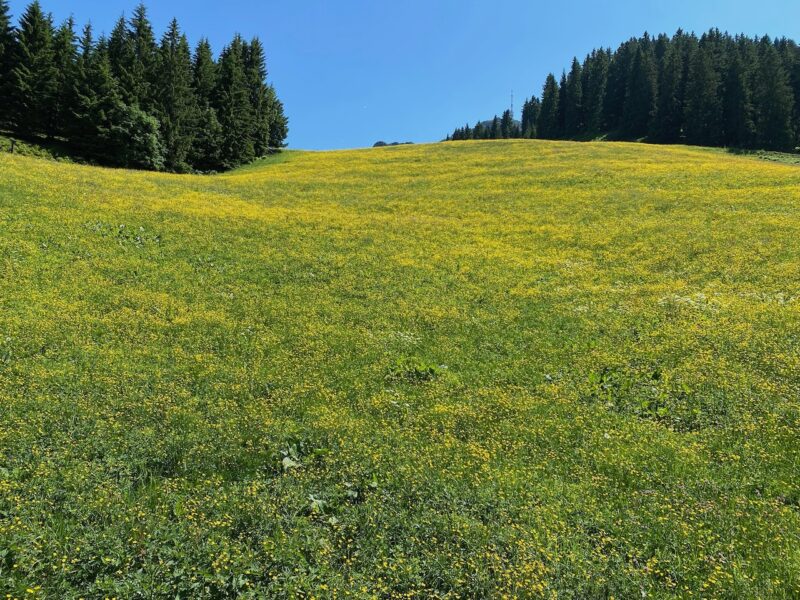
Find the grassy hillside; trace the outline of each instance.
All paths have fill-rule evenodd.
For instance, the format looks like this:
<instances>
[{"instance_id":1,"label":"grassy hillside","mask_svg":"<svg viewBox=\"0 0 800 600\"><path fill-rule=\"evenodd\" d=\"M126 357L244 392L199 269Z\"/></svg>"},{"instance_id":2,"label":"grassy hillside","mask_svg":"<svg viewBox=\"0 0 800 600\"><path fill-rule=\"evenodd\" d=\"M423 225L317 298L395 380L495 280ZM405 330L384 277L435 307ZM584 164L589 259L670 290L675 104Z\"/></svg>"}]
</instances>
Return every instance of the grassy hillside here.
<instances>
[{"instance_id":1,"label":"grassy hillside","mask_svg":"<svg viewBox=\"0 0 800 600\"><path fill-rule=\"evenodd\" d=\"M0 590L14 597L85 598L292 597L352 597L787 598L800 596L800 168L707 150L627 144L507 141L283 155L279 161L212 178L106 170L0 154Z\"/></svg>"}]
</instances>

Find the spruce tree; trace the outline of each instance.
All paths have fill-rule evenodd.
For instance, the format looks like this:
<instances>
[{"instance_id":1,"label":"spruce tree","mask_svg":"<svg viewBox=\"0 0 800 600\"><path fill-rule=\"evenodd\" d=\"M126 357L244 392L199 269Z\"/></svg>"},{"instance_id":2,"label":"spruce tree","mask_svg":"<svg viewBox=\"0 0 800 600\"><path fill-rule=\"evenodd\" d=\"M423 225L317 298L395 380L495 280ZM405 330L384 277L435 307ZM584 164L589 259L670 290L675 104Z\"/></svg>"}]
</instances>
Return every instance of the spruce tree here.
<instances>
[{"instance_id":1,"label":"spruce tree","mask_svg":"<svg viewBox=\"0 0 800 600\"><path fill-rule=\"evenodd\" d=\"M133 80L132 67L135 60L132 40L128 30L126 17L122 15L116 22L107 41L107 57L112 74L118 84L118 88L121 100L131 103L136 101L135 84Z\"/></svg>"},{"instance_id":2,"label":"spruce tree","mask_svg":"<svg viewBox=\"0 0 800 600\"><path fill-rule=\"evenodd\" d=\"M501 137L505 139L509 138L514 137L514 121L512 113L510 109L508 109L503 112L501 119L500 127Z\"/></svg>"},{"instance_id":3,"label":"spruce tree","mask_svg":"<svg viewBox=\"0 0 800 600\"><path fill-rule=\"evenodd\" d=\"M574 138L580 135L584 132L584 126L583 117L584 115L583 104L582 68L576 57L574 58L572 64L570 72L566 82L564 98L565 99L564 114L564 135L568 138Z\"/></svg>"},{"instance_id":4,"label":"spruce tree","mask_svg":"<svg viewBox=\"0 0 800 600\"><path fill-rule=\"evenodd\" d=\"M745 67L736 47L730 47L728 51L728 68L724 82L723 105L723 115L724 145L731 147L751 147L755 141L755 127L749 79Z\"/></svg>"},{"instance_id":5,"label":"spruce tree","mask_svg":"<svg viewBox=\"0 0 800 600\"><path fill-rule=\"evenodd\" d=\"M683 68L681 54L675 44L669 44L661 58L659 71L658 96L655 122L653 123L651 136L654 141L664 143L674 143L679 141L682 135L683 115L683 107L680 99Z\"/></svg>"},{"instance_id":6,"label":"spruce tree","mask_svg":"<svg viewBox=\"0 0 800 600\"><path fill-rule=\"evenodd\" d=\"M109 159L113 160L116 149L113 142L114 116L120 109L122 103L117 83L111 71L107 41L101 39L96 49L93 47L91 26L86 26L81 41L81 51L77 62L76 77L73 94L74 103L70 136L72 143L84 157L98 160Z\"/></svg>"},{"instance_id":7,"label":"spruce tree","mask_svg":"<svg viewBox=\"0 0 800 600\"><path fill-rule=\"evenodd\" d=\"M252 110L253 118L253 126L252 135L256 156L265 156L270 150L270 119L268 103L268 92L266 82L267 73L263 47L258 38L253 38L250 43L244 45L245 65L245 72Z\"/></svg>"},{"instance_id":8,"label":"spruce tree","mask_svg":"<svg viewBox=\"0 0 800 600\"><path fill-rule=\"evenodd\" d=\"M55 87L48 128L48 134L66 136L70 127L70 121L73 110L72 104L74 99L73 92L78 55L74 22L71 17L58 28L55 34L53 46Z\"/></svg>"},{"instance_id":9,"label":"spruce tree","mask_svg":"<svg viewBox=\"0 0 800 600\"><path fill-rule=\"evenodd\" d=\"M689 143L700 145L716 145L721 142L722 109L719 94L719 79L712 62L711 51L707 45L701 45L694 54L689 71L686 92L686 107L685 118L686 136Z\"/></svg>"},{"instance_id":10,"label":"spruce tree","mask_svg":"<svg viewBox=\"0 0 800 600\"><path fill-rule=\"evenodd\" d=\"M587 58L584 70L586 82L583 91L584 101L585 129L590 135L595 136L603 132L604 128L604 118L603 105L608 83L609 54L601 49L594 52Z\"/></svg>"},{"instance_id":11,"label":"spruce tree","mask_svg":"<svg viewBox=\"0 0 800 600\"><path fill-rule=\"evenodd\" d=\"M551 72L547 77L543 89L538 131L538 137L544 139L556 139L559 135L558 119L559 89L554 75Z\"/></svg>"},{"instance_id":12,"label":"spruce tree","mask_svg":"<svg viewBox=\"0 0 800 600\"><path fill-rule=\"evenodd\" d=\"M195 51L193 61L193 85L198 104L196 133L194 141L189 153L189 161L193 167L202 171L211 171L223 168L221 161L222 129L214 107L218 76L216 63L208 40L204 37L198 44Z\"/></svg>"},{"instance_id":13,"label":"spruce tree","mask_svg":"<svg viewBox=\"0 0 800 600\"><path fill-rule=\"evenodd\" d=\"M13 65L17 55L16 42L8 2L4 0L0 0L0 97L7 99L0 103L0 128L11 127L12 117L12 103L8 101L12 96L12 83L11 78Z\"/></svg>"},{"instance_id":14,"label":"spruce tree","mask_svg":"<svg viewBox=\"0 0 800 600\"><path fill-rule=\"evenodd\" d=\"M795 138L792 128L792 113L794 102L788 76L775 47L767 37L759 44L759 66L755 84L756 114L756 121L758 136L758 144L761 148L779 150L792 150Z\"/></svg>"},{"instance_id":15,"label":"spruce tree","mask_svg":"<svg viewBox=\"0 0 800 600\"><path fill-rule=\"evenodd\" d=\"M202 106L207 106L213 103L215 92L217 85L217 66L215 62L210 44L207 38L202 38L195 49L193 60L193 85L198 102Z\"/></svg>"},{"instance_id":16,"label":"spruce tree","mask_svg":"<svg viewBox=\"0 0 800 600\"><path fill-rule=\"evenodd\" d=\"M232 168L255 158L255 149L251 133L253 129L253 116L245 69L244 42L238 34L231 43L222 52L219 62L219 74L216 95L216 105L219 121L222 128L221 150L222 164L227 168Z\"/></svg>"},{"instance_id":17,"label":"spruce tree","mask_svg":"<svg viewBox=\"0 0 800 600\"><path fill-rule=\"evenodd\" d=\"M129 104L136 104L146 111L152 110L156 100L156 83L157 77L156 68L158 64L158 49L152 26L148 20L146 7L140 3L135 9L129 25L128 36L132 53L132 63L128 65L129 71L128 85L131 86L127 89Z\"/></svg>"},{"instance_id":18,"label":"spruce tree","mask_svg":"<svg viewBox=\"0 0 800 600\"><path fill-rule=\"evenodd\" d=\"M800 145L800 47L794 40L782 39L780 43L780 51L787 73L789 82L794 100L793 115L793 122L792 127L795 133L796 139L796 144Z\"/></svg>"},{"instance_id":19,"label":"spruce tree","mask_svg":"<svg viewBox=\"0 0 800 600\"><path fill-rule=\"evenodd\" d=\"M272 151L284 147L286 138L288 134L288 118L285 116L283 103L279 100L275 88L270 84L267 88L267 97L266 102L270 133L269 146Z\"/></svg>"},{"instance_id":20,"label":"spruce tree","mask_svg":"<svg viewBox=\"0 0 800 600\"><path fill-rule=\"evenodd\" d=\"M535 96L526 101L523 107L521 119L521 134L523 138L532 139L537 137L538 126L541 107L539 100Z\"/></svg>"},{"instance_id":21,"label":"spruce tree","mask_svg":"<svg viewBox=\"0 0 800 600\"><path fill-rule=\"evenodd\" d=\"M567 104L567 81L566 72L564 70L559 82L558 93L559 102L558 100L557 125L557 138L564 138L565 129Z\"/></svg>"},{"instance_id":22,"label":"spruce tree","mask_svg":"<svg viewBox=\"0 0 800 600\"><path fill-rule=\"evenodd\" d=\"M622 127L627 88L632 62L638 48L638 41L630 40L621 45L614 54L609 67L607 90L604 102L604 121L608 129L614 133Z\"/></svg>"},{"instance_id":23,"label":"spruce tree","mask_svg":"<svg viewBox=\"0 0 800 600\"><path fill-rule=\"evenodd\" d=\"M623 130L626 136L633 139L643 137L649 133L656 110L656 75L650 51L641 44L637 49L631 68L628 80L623 115Z\"/></svg>"},{"instance_id":24,"label":"spruce tree","mask_svg":"<svg viewBox=\"0 0 800 600\"><path fill-rule=\"evenodd\" d=\"M17 36L17 58L12 73L11 81L13 88L13 113L17 131L23 134L37 134L46 132L50 121L50 114L56 89L56 78L53 49L53 30L51 18L44 14L38 0L34 0L27 8L20 20Z\"/></svg>"},{"instance_id":25,"label":"spruce tree","mask_svg":"<svg viewBox=\"0 0 800 600\"><path fill-rule=\"evenodd\" d=\"M194 139L197 105L192 86L193 72L189 45L185 36L181 34L177 21L173 19L161 42L158 63L158 77L156 89L158 112L160 118L161 132L165 150L165 164L167 169L180 172L187 170L187 158Z\"/></svg>"},{"instance_id":26,"label":"spruce tree","mask_svg":"<svg viewBox=\"0 0 800 600\"><path fill-rule=\"evenodd\" d=\"M501 136L501 126L500 119L495 115L492 121L490 132L490 139L499 139Z\"/></svg>"}]
</instances>

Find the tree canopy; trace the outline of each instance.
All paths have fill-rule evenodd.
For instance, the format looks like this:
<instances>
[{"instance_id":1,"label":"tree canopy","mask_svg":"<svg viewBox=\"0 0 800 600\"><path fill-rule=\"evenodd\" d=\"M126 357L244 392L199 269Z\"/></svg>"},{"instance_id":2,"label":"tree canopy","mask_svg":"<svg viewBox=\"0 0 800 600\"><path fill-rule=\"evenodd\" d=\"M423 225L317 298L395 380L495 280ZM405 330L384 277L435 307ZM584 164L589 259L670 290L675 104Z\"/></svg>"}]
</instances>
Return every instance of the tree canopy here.
<instances>
[{"instance_id":1,"label":"tree canopy","mask_svg":"<svg viewBox=\"0 0 800 600\"><path fill-rule=\"evenodd\" d=\"M63 142L85 159L109 165L180 172L221 170L234 167L285 146L289 125L274 87L268 83L266 60L262 43L258 38L247 41L237 34L216 59L206 38L202 38L193 53L187 38L174 18L159 41L143 4L138 5L130 18L120 17L109 35L95 40L91 26L84 27L79 40L73 19L56 26L37 0L30 3L14 28L7 0L0 0L0 96L0 128L27 138L45 137Z\"/></svg>"},{"instance_id":2,"label":"tree canopy","mask_svg":"<svg viewBox=\"0 0 800 600\"><path fill-rule=\"evenodd\" d=\"M713 29L699 37L679 30L673 37L662 34L655 38L647 34L626 41L615 51L601 48L593 51L581 62L576 58L558 81L553 73L547 76L540 97L534 96L524 102L520 128L514 128L511 135L501 128L480 126L459 128L447 138L454 140L514 137L552 139L593 139L601 136L614 139L792 151L800 144L800 48L793 40L734 36Z\"/></svg>"}]
</instances>

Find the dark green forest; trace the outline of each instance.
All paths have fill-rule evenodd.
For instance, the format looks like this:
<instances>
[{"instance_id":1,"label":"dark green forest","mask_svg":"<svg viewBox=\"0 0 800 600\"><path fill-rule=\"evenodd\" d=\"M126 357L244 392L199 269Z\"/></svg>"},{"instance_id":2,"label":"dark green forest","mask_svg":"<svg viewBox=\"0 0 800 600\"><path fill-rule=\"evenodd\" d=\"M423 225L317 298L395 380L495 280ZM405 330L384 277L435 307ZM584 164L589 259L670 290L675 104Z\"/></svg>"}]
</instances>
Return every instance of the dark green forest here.
<instances>
[{"instance_id":1,"label":"dark green forest","mask_svg":"<svg viewBox=\"0 0 800 600\"><path fill-rule=\"evenodd\" d=\"M576 58L558 80L552 73L547 76L540 97L534 96L525 101L520 120L516 121L510 108L500 117L456 129L447 140L511 138L569 139L584 140L601 138L751 149L794 151L800 144L800 49L794 40L735 36L713 29L699 37L679 30L672 38L665 34L629 39L613 52L609 49L595 49L581 62Z\"/></svg>"},{"instance_id":2,"label":"dark green forest","mask_svg":"<svg viewBox=\"0 0 800 600\"><path fill-rule=\"evenodd\" d=\"M15 27L6 0L0 2L0 129L23 138L57 140L83 159L107 165L179 172L226 170L232 168L283 147L289 126L275 89L268 84L264 49L258 38L247 41L237 35L216 58L208 41L202 38L193 50L175 19L158 41L143 5L139 5L129 18L121 17L109 35L95 38L91 25L86 25L79 34L72 18L57 26L36 0L27 7Z\"/></svg>"}]
</instances>

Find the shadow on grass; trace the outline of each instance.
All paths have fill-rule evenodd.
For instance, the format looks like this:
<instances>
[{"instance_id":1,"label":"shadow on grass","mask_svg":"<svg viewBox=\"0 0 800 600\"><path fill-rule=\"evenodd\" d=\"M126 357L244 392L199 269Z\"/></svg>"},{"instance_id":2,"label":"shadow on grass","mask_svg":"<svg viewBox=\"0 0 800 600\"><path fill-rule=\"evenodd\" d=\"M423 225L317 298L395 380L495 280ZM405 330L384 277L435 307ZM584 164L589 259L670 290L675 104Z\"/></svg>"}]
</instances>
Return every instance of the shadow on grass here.
<instances>
[{"instance_id":1,"label":"shadow on grass","mask_svg":"<svg viewBox=\"0 0 800 600\"><path fill-rule=\"evenodd\" d=\"M756 150L736 148L727 148L726 151L731 154L750 157L768 161L800 166L800 154L784 152L760 150Z\"/></svg>"}]
</instances>

